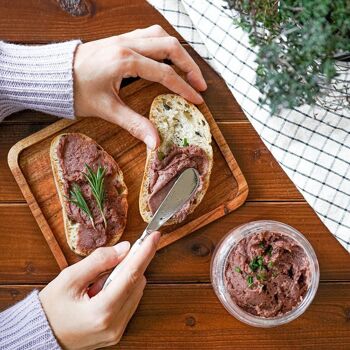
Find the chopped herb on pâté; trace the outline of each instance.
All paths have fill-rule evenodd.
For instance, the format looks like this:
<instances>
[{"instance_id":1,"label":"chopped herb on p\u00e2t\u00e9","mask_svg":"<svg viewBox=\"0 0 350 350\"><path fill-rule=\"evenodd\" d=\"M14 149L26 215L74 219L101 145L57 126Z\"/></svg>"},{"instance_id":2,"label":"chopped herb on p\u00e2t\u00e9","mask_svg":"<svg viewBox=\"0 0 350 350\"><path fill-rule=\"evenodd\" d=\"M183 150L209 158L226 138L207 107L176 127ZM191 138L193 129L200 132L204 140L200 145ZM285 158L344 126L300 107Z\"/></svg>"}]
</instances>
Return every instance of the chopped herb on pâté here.
<instances>
[{"instance_id":1,"label":"chopped herb on p\u00e2t\u00e9","mask_svg":"<svg viewBox=\"0 0 350 350\"><path fill-rule=\"evenodd\" d=\"M248 276L247 279L247 283L249 288L251 288L254 282L253 280L253 276Z\"/></svg>"},{"instance_id":2,"label":"chopped herb on p\u00e2t\u00e9","mask_svg":"<svg viewBox=\"0 0 350 350\"><path fill-rule=\"evenodd\" d=\"M264 254L270 256L271 258L273 247L272 249L272 245L270 245L267 247L266 248L264 252Z\"/></svg>"},{"instance_id":3,"label":"chopped herb on p\u00e2t\u00e9","mask_svg":"<svg viewBox=\"0 0 350 350\"><path fill-rule=\"evenodd\" d=\"M257 256L251 261L249 265L250 269L254 272L258 269L262 269L265 268L263 264L263 257L261 256Z\"/></svg>"},{"instance_id":4,"label":"chopped herb on p\u00e2t\u00e9","mask_svg":"<svg viewBox=\"0 0 350 350\"><path fill-rule=\"evenodd\" d=\"M235 269L236 272L238 273L242 273L242 271L240 267L236 266Z\"/></svg>"},{"instance_id":5,"label":"chopped herb on p\u00e2t\u00e9","mask_svg":"<svg viewBox=\"0 0 350 350\"><path fill-rule=\"evenodd\" d=\"M257 274L256 277L259 281L265 281L267 280L267 276L266 274L262 272L262 273Z\"/></svg>"},{"instance_id":6,"label":"chopped herb on p\u00e2t\u00e9","mask_svg":"<svg viewBox=\"0 0 350 350\"><path fill-rule=\"evenodd\" d=\"M185 147L189 146L189 144L187 138L184 138L183 143L183 147Z\"/></svg>"}]
</instances>

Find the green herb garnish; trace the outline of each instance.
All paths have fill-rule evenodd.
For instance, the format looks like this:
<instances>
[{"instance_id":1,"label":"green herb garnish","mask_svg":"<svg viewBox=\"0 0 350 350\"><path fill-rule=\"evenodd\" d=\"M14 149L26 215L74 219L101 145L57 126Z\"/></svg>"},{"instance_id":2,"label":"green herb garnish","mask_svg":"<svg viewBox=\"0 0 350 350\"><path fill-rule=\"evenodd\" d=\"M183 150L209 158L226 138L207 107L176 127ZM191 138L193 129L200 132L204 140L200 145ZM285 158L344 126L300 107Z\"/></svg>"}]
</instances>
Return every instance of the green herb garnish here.
<instances>
[{"instance_id":1,"label":"green herb garnish","mask_svg":"<svg viewBox=\"0 0 350 350\"><path fill-rule=\"evenodd\" d=\"M258 269L263 270L261 269L265 268L263 264L263 257L261 256L257 256L250 262L249 266L250 268L253 272L257 270Z\"/></svg>"},{"instance_id":2,"label":"green herb garnish","mask_svg":"<svg viewBox=\"0 0 350 350\"><path fill-rule=\"evenodd\" d=\"M104 187L104 177L106 170L106 168L99 166L96 172L96 174L86 163L85 165L88 172L84 173L84 174L90 186L93 195L95 199L100 212L103 219L105 229L106 227L107 229L107 222L104 213L105 190Z\"/></svg>"},{"instance_id":3,"label":"green herb garnish","mask_svg":"<svg viewBox=\"0 0 350 350\"><path fill-rule=\"evenodd\" d=\"M253 276L248 276L247 279L247 283L249 288L251 288L251 286L252 286L254 282L253 281Z\"/></svg>"},{"instance_id":4,"label":"green herb garnish","mask_svg":"<svg viewBox=\"0 0 350 350\"><path fill-rule=\"evenodd\" d=\"M257 274L256 278L260 281L266 281L267 277L265 273L259 273L261 274Z\"/></svg>"},{"instance_id":5,"label":"green herb garnish","mask_svg":"<svg viewBox=\"0 0 350 350\"><path fill-rule=\"evenodd\" d=\"M264 249L265 247L262 241L261 243L260 241L259 246L260 248Z\"/></svg>"},{"instance_id":6,"label":"green herb garnish","mask_svg":"<svg viewBox=\"0 0 350 350\"><path fill-rule=\"evenodd\" d=\"M158 151L157 156L158 154L158 158L160 161L164 159L165 157L165 155L162 151Z\"/></svg>"},{"instance_id":7,"label":"green herb garnish","mask_svg":"<svg viewBox=\"0 0 350 350\"><path fill-rule=\"evenodd\" d=\"M95 229L95 226L92 214L84 198L80 187L78 184L74 183L71 190L70 191L70 198L68 198L69 201L74 204L86 214L89 218L91 222L94 229Z\"/></svg>"},{"instance_id":8,"label":"green herb garnish","mask_svg":"<svg viewBox=\"0 0 350 350\"><path fill-rule=\"evenodd\" d=\"M272 247L270 244L265 250L264 252L265 256L266 254L270 256L271 258L273 248Z\"/></svg>"},{"instance_id":9,"label":"green herb garnish","mask_svg":"<svg viewBox=\"0 0 350 350\"><path fill-rule=\"evenodd\" d=\"M189 144L187 138L184 138L183 143L183 147L185 147L189 146Z\"/></svg>"},{"instance_id":10,"label":"green herb garnish","mask_svg":"<svg viewBox=\"0 0 350 350\"><path fill-rule=\"evenodd\" d=\"M242 272L241 268L237 266L237 268L236 266L234 270L238 273L242 273Z\"/></svg>"},{"instance_id":11,"label":"green herb garnish","mask_svg":"<svg viewBox=\"0 0 350 350\"><path fill-rule=\"evenodd\" d=\"M270 269L273 267L273 263L274 262L270 261L267 266L268 266L269 270Z\"/></svg>"}]
</instances>

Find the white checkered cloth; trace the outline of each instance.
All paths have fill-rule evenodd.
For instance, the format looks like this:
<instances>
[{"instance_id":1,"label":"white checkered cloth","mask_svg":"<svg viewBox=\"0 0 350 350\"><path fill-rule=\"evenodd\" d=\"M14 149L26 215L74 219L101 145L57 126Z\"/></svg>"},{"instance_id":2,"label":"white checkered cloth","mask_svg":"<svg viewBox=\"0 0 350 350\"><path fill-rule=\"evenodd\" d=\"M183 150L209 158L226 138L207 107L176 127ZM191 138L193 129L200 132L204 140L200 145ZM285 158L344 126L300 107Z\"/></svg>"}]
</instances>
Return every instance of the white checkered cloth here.
<instances>
[{"instance_id":1,"label":"white checkered cloth","mask_svg":"<svg viewBox=\"0 0 350 350\"><path fill-rule=\"evenodd\" d=\"M350 251L350 110L345 108L337 112L331 112L319 107L303 106L293 110L284 110L280 113L272 116L267 106L259 106L260 93L255 87L255 52L249 44L248 35L233 24L232 16L234 12L223 7L225 3L220 0L148 0L175 28L181 35L223 78L237 101L265 144L304 197L328 228L345 248ZM350 77L349 69L345 69L343 80L349 85Z\"/></svg>"}]
</instances>

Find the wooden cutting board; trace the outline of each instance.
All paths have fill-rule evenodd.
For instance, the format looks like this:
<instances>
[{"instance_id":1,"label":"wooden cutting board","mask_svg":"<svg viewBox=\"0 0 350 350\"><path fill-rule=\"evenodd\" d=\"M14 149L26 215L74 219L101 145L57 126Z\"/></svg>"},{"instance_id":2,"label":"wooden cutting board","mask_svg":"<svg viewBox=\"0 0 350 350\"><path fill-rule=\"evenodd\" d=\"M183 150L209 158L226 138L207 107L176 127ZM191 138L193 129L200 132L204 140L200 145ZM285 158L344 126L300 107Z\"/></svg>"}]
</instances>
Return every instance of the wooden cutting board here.
<instances>
[{"instance_id":1,"label":"wooden cutting board","mask_svg":"<svg viewBox=\"0 0 350 350\"><path fill-rule=\"evenodd\" d=\"M119 127L115 125L98 118L83 118L73 121L61 120L20 141L11 148L8 157L9 166L58 264L61 269L81 259L69 249L64 232L61 207L55 186L50 163L49 154L50 143L55 136L64 132L79 132L85 134L95 140L110 154L116 159L124 174L125 181L129 191L128 200L129 205L127 225L121 240L135 241L143 231L146 226L139 213L138 203L139 193L146 156L146 148L144 144ZM238 208L246 199L248 192L248 187L245 179L217 125L207 106L203 104L199 108L209 123L213 138L213 145L214 163L209 188L202 202L197 208L183 223L165 227L162 231L163 235L159 245L160 249ZM169 91L159 84L139 80L122 89L120 94L124 101L132 108L141 114L147 116L153 99L160 94Z\"/></svg>"}]
</instances>

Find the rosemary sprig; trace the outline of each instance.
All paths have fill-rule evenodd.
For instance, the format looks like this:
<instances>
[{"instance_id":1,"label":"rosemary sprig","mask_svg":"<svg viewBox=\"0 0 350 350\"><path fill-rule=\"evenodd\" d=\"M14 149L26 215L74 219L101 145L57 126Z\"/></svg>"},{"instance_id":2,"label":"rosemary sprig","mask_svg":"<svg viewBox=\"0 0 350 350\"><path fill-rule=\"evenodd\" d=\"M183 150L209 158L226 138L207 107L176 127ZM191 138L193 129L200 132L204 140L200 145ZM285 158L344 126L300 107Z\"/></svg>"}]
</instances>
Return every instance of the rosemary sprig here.
<instances>
[{"instance_id":1,"label":"rosemary sprig","mask_svg":"<svg viewBox=\"0 0 350 350\"><path fill-rule=\"evenodd\" d=\"M95 229L95 226L92 214L84 198L80 187L78 184L74 183L71 190L70 191L70 198L68 198L69 201L74 204L84 212L89 218L91 222L94 229Z\"/></svg>"},{"instance_id":2,"label":"rosemary sprig","mask_svg":"<svg viewBox=\"0 0 350 350\"><path fill-rule=\"evenodd\" d=\"M96 201L96 203L100 211L104 223L104 227L107 228L107 221L105 217L103 209L104 209L105 194L104 183L104 177L106 170L106 168L99 166L96 172L96 174L86 163L85 165L88 172L84 173L84 174L90 186L93 195Z\"/></svg>"}]
</instances>

